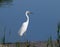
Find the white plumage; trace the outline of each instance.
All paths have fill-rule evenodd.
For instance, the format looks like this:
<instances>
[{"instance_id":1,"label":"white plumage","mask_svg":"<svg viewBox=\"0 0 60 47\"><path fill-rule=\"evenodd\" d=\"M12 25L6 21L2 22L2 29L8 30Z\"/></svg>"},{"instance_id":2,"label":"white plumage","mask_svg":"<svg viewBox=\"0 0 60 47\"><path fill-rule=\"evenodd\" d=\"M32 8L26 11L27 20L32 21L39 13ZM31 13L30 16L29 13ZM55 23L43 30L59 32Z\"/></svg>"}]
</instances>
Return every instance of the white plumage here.
<instances>
[{"instance_id":1,"label":"white plumage","mask_svg":"<svg viewBox=\"0 0 60 47\"><path fill-rule=\"evenodd\" d=\"M23 23L21 27L18 32L20 36L24 36L23 35L27 30L29 22L29 16L28 16L31 12L30 11L26 11L25 16L26 14L27 20L27 21Z\"/></svg>"}]
</instances>

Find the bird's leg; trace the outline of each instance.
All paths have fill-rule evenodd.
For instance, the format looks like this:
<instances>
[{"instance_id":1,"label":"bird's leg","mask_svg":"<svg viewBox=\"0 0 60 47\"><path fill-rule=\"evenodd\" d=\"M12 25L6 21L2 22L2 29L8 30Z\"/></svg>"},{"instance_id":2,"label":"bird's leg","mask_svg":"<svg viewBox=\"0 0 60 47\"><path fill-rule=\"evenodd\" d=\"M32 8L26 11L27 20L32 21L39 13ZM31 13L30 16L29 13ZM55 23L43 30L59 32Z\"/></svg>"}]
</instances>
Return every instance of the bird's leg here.
<instances>
[{"instance_id":1,"label":"bird's leg","mask_svg":"<svg viewBox=\"0 0 60 47\"><path fill-rule=\"evenodd\" d=\"M26 43L27 38L26 37L26 31L24 34L24 39Z\"/></svg>"}]
</instances>

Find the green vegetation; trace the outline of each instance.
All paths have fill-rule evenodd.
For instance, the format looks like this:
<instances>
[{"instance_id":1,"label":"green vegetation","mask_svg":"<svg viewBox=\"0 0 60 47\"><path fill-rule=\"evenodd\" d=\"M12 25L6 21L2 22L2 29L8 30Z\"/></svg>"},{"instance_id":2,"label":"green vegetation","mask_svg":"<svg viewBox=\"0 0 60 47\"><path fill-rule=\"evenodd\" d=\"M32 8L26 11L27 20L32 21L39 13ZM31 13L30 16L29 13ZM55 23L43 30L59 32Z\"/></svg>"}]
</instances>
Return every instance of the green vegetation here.
<instances>
[{"instance_id":1,"label":"green vegetation","mask_svg":"<svg viewBox=\"0 0 60 47\"><path fill-rule=\"evenodd\" d=\"M8 5L12 4L13 0L0 0L0 7L5 6L3 5Z\"/></svg>"},{"instance_id":2,"label":"green vegetation","mask_svg":"<svg viewBox=\"0 0 60 47\"><path fill-rule=\"evenodd\" d=\"M12 2L12 0L0 0L0 3L8 2Z\"/></svg>"},{"instance_id":3,"label":"green vegetation","mask_svg":"<svg viewBox=\"0 0 60 47\"><path fill-rule=\"evenodd\" d=\"M4 27L4 33L3 40L3 44L5 44L5 37L6 27Z\"/></svg>"},{"instance_id":4,"label":"green vegetation","mask_svg":"<svg viewBox=\"0 0 60 47\"><path fill-rule=\"evenodd\" d=\"M52 38L52 36L50 36L50 43L51 47L53 47Z\"/></svg>"},{"instance_id":5,"label":"green vegetation","mask_svg":"<svg viewBox=\"0 0 60 47\"><path fill-rule=\"evenodd\" d=\"M57 42L55 44L56 47L60 47L60 23L58 23L58 27L57 34ZM50 45L52 46L50 47L53 47L52 38L52 37L51 35L47 42L47 47Z\"/></svg>"},{"instance_id":6,"label":"green vegetation","mask_svg":"<svg viewBox=\"0 0 60 47\"><path fill-rule=\"evenodd\" d=\"M57 36L57 46L60 47L60 33L59 35L60 31L60 22L58 25Z\"/></svg>"},{"instance_id":7,"label":"green vegetation","mask_svg":"<svg viewBox=\"0 0 60 47\"><path fill-rule=\"evenodd\" d=\"M16 47L20 47L20 42L16 42Z\"/></svg>"},{"instance_id":8,"label":"green vegetation","mask_svg":"<svg viewBox=\"0 0 60 47\"><path fill-rule=\"evenodd\" d=\"M26 43L26 47L30 47L30 43L27 39Z\"/></svg>"},{"instance_id":9,"label":"green vegetation","mask_svg":"<svg viewBox=\"0 0 60 47\"><path fill-rule=\"evenodd\" d=\"M52 38L52 37L51 35L49 39L48 37L47 46L48 47L50 44L51 46L52 47L53 47Z\"/></svg>"}]
</instances>

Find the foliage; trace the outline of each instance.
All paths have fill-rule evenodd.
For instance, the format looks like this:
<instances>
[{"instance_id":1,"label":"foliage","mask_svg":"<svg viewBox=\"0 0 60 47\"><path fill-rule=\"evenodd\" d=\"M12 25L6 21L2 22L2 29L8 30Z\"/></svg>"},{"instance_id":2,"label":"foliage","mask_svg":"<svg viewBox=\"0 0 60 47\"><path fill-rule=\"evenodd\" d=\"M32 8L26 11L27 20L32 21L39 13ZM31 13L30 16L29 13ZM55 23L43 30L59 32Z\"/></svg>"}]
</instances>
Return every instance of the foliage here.
<instances>
[{"instance_id":1,"label":"foliage","mask_svg":"<svg viewBox=\"0 0 60 47\"><path fill-rule=\"evenodd\" d=\"M51 46L52 47L53 47L52 38L52 37L51 35L49 39L48 37L47 46L48 47L50 44Z\"/></svg>"},{"instance_id":2,"label":"foliage","mask_svg":"<svg viewBox=\"0 0 60 47\"><path fill-rule=\"evenodd\" d=\"M7 2L12 2L12 0L0 0L0 3Z\"/></svg>"},{"instance_id":3,"label":"foliage","mask_svg":"<svg viewBox=\"0 0 60 47\"><path fill-rule=\"evenodd\" d=\"M60 31L60 23L58 23L58 27L57 34L57 44L58 42L57 46L60 47L60 33L59 35Z\"/></svg>"},{"instance_id":4,"label":"foliage","mask_svg":"<svg viewBox=\"0 0 60 47\"><path fill-rule=\"evenodd\" d=\"M26 47L30 47L30 43L27 39L26 43Z\"/></svg>"},{"instance_id":5,"label":"foliage","mask_svg":"<svg viewBox=\"0 0 60 47\"><path fill-rule=\"evenodd\" d=\"M0 7L5 6L3 5L8 5L12 4L13 0L0 0Z\"/></svg>"},{"instance_id":6,"label":"foliage","mask_svg":"<svg viewBox=\"0 0 60 47\"><path fill-rule=\"evenodd\" d=\"M16 47L20 47L20 43L18 42L16 42Z\"/></svg>"},{"instance_id":7,"label":"foliage","mask_svg":"<svg viewBox=\"0 0 60 47\"><path fill-rule=\"evenodd\" d=\"M47 46L48 47L49 45L49 39L48 37Z\"/></svg>"},{"instance_id":8,"label":"foliage","mask_svg":"<svg viewBox=\"0 0 60 47\"><path fill-rule=\"evenodd\" d=\"M3 40L3 44L5 44L5 37L6 27L4 27L4 33Z\"/></svg>"}]
</instances>

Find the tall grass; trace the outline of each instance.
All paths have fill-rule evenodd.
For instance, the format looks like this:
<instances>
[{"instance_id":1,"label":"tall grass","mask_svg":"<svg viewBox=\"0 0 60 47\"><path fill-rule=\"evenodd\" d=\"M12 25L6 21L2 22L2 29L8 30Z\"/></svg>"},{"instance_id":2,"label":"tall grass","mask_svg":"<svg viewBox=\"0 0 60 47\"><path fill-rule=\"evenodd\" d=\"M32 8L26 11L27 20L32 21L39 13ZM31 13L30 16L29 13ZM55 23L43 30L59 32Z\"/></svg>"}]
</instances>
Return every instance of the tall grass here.
<instances>
[{"instance_id":1,"label":"tall grass","mask_svg":"<svg viewBox=\"0 0 60 47\"><path fill-rule=\"evenodd\" d=\"M20 47L20 42L16 42L16 47Z\"/></svg>"},{"instance_id":2,"label":"tall grass","mask_svg":"<svg viewBox=\"0 0 60 47\"><path fill-rule=\"evenodd\" d=\"M49 47L49 45L52 47L53 47L52 38L52 37L51 35L48 39L47 43L47 47Z\"/></svg>"},{"instance_id":3,"label":"tall grass","mask_svg":"<svg viewBox=\"0 0 60 47\"><path fill-rule=\"evenodd\" d=\"M57 46L60 47L60 23L58 23L58 27L57 34Z\"/></svg>"},{"instance_id":4,"label":"tall grass","mask_svg":"<svg viewBox=\"0 0 60 47\"><path fill-rule=\"evenodd\" d=\"M27 39L26 43L26 47L30 47L30 43Z\"/></svg>"}]
</instances>

